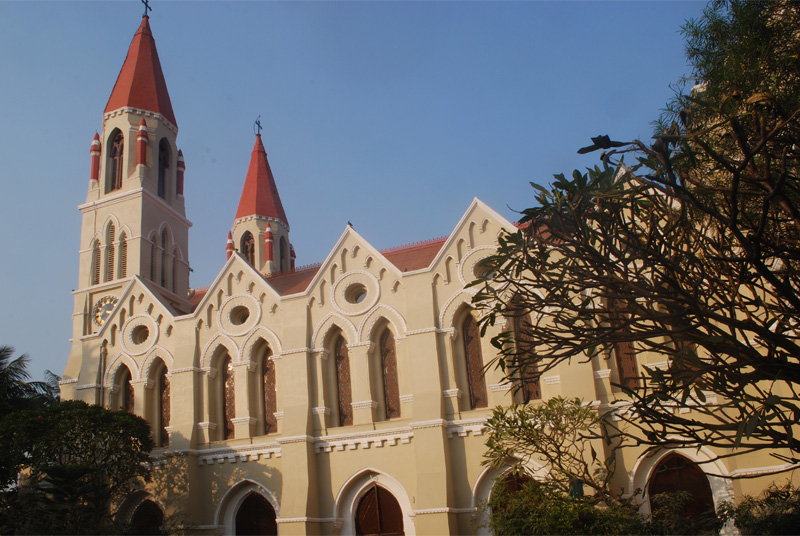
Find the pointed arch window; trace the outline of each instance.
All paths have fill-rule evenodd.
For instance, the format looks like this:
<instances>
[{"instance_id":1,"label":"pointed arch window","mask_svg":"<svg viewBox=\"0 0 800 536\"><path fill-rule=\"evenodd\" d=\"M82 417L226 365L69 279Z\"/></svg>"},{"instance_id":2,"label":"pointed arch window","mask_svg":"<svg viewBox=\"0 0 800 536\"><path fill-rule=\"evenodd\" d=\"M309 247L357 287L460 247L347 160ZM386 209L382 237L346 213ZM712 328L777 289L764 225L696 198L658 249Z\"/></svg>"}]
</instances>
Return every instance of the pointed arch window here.
<instances>
[{"instance_id":1,"label":"pointed arch window","mask_svg":"<svg viewBox=\"0 0 800 536\"><path fill-rule=\"evenodd\" d=\"M658 463L653 472L648 488L648 492L651 502L651 510L653 497L659 494L683 491L689 493L691 498L681 507L681 514L686 517L697 520L705 515L714 513L714 503L713 496L708 478L699 466L684 456L673 452L667 455Z\"/></svg>"},{"instance_id":2,"label":"pointed arch window","mask_svg":"<svg viewBox=\"0 0 800 536\"><path fill-rule=\"evenodd\" d=\"M92 248L92 263L91 280L91 284L94 285L99 284L100 280L101 262L101 253L99 241L95 241Z\"/></svg>"},{"instance_id":3,"label":"pointed arch window","mask_svg":"<svg viewBox=\"0 0 800 536\"><path fill-rule=\"evenodd\" d=\"M161 239L162 250L161 251L161 264L160 279L160 283L162 287L166 288L167 284L167 275L167 249L168 237L166 229L162 230Z\"/></svg>"},{"instance_id":4,"label":"pointed arch window","mask_svg":"<svg viewBox=\"0 0 800 536\"><path fill-rule=\"evenodd\" d=\"M540 375L533 351L533 346L531 338L531 325L530 315L526 314L519 314L513 317L513 323L517 354L515 357L519 362L515 363L519 378L520 384L520 392L523 403L542 398L540 382Z\"/></svg>"},{"instance_id":5,"label":"pointed arch window","mask_svg":"<svg viewBox=\"0 0 800 536\"><path fill-rule=\"evenodd\" d=\"M114 279L115 251L115 228L113 224L109 224L106 237L106 260L105 281L110 281Z\"/></svg>"},{"instance_id":6,"label":"pointed arch window","mask_svg":"<svg viewBox=\"0 0 800 536\"><path fill-rule=\"evenodd\" d=\"M467 313L462 323L462 330L463 346L466 365L466 372L470 401L470 409L480 408L484 408L488 406L488 400L485 382L483 374L483 362L481 349L479 332L476 321L471 314Z\"/></svg>"},{"instance_id":7,"label":"pointed arch window","mask_svg":"<svg viewBox=\"0 0 800 536\"><path fill-rule=\"evenodd\" d=\"M639 387L639 378L638 367L635 349L633 343L629 341L619 341L614 344L613 350L618 373L619 383L624 389L635 389ZM611 312L611 319L612 325L618 330L624 333L627 316L624 312L624 301L611 299L609 305Z\"/></svg>"},{"instance_id":8,"label":"pointed arch window","mask_svg":"<svg viewBox=\"0 0 800 536\"><path fill-rule=\"evenodd\" d=\"M157 443L159 447L167 447L169 444L169 437L168 428L170 424L170 383L167 374L167 367L163 364L158 375L158 429L158 438Z\"/></svg>"},{"instance_id":9,"label":"pointed arch window","mask_svg":"<svg viewBox=\"0 0 800 536\"><path fill-rule=\"evenodd\" d=\"M337 398L338 420L339 426L348 426L353 424L353 415L350 376L349 354L346 340L340 335L336 340L334 353L336 382L337 390Z\"/></svg>"},{"instance_id":10,"label":"pointed arch window","mask_svg":"<svg viewBox=\"0 0 800 536\"><path fill-rule=\"evenodd\" d=\"M282 236L279 241L279 270L281 271L288 270L289 266L289 255L287 242L285 237Z\"/></svg>"},{"instance_id":11,"label":"pointed arch window","mask_svg":"<svg viewBox=\"0 0 800 536\"><path fill-rule=\"evenodd\" d=\"M241 241L241 251L243 256L247 262L253 266L255 266L255 244L253 235L247 230L243 235Z\"/></svg>"},{"instance_id":12,"label":"pointed arch window","mask_svg":"<svg viewBox=\"0 0 800 536\"><path fill-rule=\"evenodd\" d=\"M177 248L173 250L172 261L172 273L171 289L174 293L177 287L178 273L178 261L179 257Z\"/></svg>"},{"instance_id":13,"label":"pointed arch window","mask_svg":"<svg viewBox=\"0 0 800 536\"><path fill-rule=\"evenodd\" d=\"M150 275L149 279L154 282L156 281L156 235L152 233L151 237L150 258Z\"/></svg>"},{"instance_id":14,"label":"pointed arch window","mask_svg":"<svg viewBox=\"0 0 800 536\"><path fill-rule=\"evenodd\" d=\"M122 185L124 161L124 138L122 134L119 130L115 130L110 137L108 165L106 193L119 189Z\"/></svg>"},{"instance_id":15,"label":"pointed arch window","mask_svg":"<svg viewBox=\"0 0 800 536\"><path fill-rule=\"evenodd\" d=\"M262 375L261 382L263 395L264 434L273 433L277 431L277 419L275 415L277 408L275 362L271 359L272 353L271 348L267 347L262 360L261 367Z\"/></svg>"},{"instance_id":16,"label":"pointed arch window","mask_svg":"<svg viewBox=\"0 0 800 536\"><path fill-rule=\"evenodd\" d=\"M230 439L234 438L234 429L233 418L235 418L235 393L234 376L231 357L226 355L221 364L220 376L221 388L221 407L220 407L222 419L222 435L223 439Z\"/></svg>"},{"instance_id":17,"label":"pointed arch window","mask_svg":"<svg viewBox=\"0 0 800 536\"><path fill-rule=\"evenodd\" d=\"M391 331L387 327L381 336L380 341L381 372L385 414L385 419L388 419L400 417L400 401L398 379L398 374L395 339Z\"/></svg>"},{"instance_id":18,"label":"pointed arch window","mask_svg":"<svg viewBox=\"0 0 800 536\"><path fill-rule=\"evenodd\" d=\"M276 515L272 505L262 496L256 493L249 493L237 510L235 521L235 535L278 535Z\"/></svg>"},{"instance_id":19,"label":"pointed arch window","mask_svg":"<svg viewBox=\"0 0 800 536\"><path fill-rule=\"evenodd\" d=\"M158 171L158 183L157 192L159 197L166 199L167 197L169 173L170 155L169 144L166 139L162 139L159 144Z\"/></svg>"},{"instance_id":20,"label":"pointed arch window","mask_svg":"<svg viewBox=\"0 0 800 536\"><path fill-rule=\"evenodd\" d=\"M131 382L131 373L127 366L123 366L119 376L120 400L120 409L133 413L134 409L135 397L132 383Z\"/></svg>"},{"instance_id":21,"label":"pointed arch window","mask_svg":"<svg viewBox=\"0 0 800 536\"><path fill-rule=\"evenodd\" d=\"M124 232L120 235L119 246L119 258L118 277L122 279L127 276L127 237Z\"/></svg>"},{"instance_id":22,"label":"pointed arch window","mask_svg":"<svg viewBox=\"0 0 800 536\"><path fill-rule=\"evenodd\" d=\"M136 509L131 519L131 534L161 534L161 526L163 522L164 515L162 510L154 501L147 499L140 504Z\"/></svg>"}]
</instances>

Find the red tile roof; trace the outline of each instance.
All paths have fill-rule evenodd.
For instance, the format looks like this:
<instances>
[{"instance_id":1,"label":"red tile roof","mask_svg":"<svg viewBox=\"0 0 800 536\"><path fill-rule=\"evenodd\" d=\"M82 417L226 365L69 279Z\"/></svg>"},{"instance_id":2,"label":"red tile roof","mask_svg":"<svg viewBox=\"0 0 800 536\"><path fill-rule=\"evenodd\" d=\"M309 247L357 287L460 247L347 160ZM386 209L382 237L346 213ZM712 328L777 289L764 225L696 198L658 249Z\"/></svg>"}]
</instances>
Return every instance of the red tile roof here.
<instances>
[{"instance_id":1,"label":"red tile roof","mask_svg":"<svg viewBox=\"0 0 800 536\"><path fill-rule=\"evenodd\" d=\"M425 241L392 248L380 251L382 254L400 270L404 272L408 271L412 271L428 267L448 237L441 237Z\"/></svg>"},{"instance_id":2,"label":"red tile roof","mask_svg":"<svg viewBox=\"0 0 800 536\"><path fill-rule=\"evenodd\" d=\"M149 23L149 18L145 15L139 28L133 38L124 63L105 109L106 113L125 107L133 107L159 113L174 125L177 126L169 95Z\"/></svg>"},{"instance_id":3,"label":"red tile roof","mask_svg":"<svg viewBox=\"0 0 800 536\"><path fill-rule=\"evenodd\" d=\"M236 215L236 219L251 216L259 216L275 218L289 225L279 196L274 178L267 159L267 155L262 142L260 134L257 134L248 170Z\"/></svg>"}]
</instances>

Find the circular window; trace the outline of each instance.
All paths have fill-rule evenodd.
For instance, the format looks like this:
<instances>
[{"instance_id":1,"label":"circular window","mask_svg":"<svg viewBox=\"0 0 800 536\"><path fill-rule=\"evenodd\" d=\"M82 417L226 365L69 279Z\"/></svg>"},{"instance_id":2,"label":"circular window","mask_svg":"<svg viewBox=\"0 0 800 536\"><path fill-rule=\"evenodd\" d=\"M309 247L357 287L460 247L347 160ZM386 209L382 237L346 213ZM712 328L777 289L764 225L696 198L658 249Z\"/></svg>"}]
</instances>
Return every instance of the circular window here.
<instances>
[{"instance_id":1,"label":"circular window","mask_svg":"<svg viewBox=\"0 0 800 536\"><path fill-rule=\"evenodd\" d=\"M367 289L363 284L359 283L354 283L348 287L345 291L345 297L346 301L352 304L358 304L363 302L367 295Z\"/></svg>"},{"instance_id":2,"label":"circular window","mask_svg":"<svg viewBox=\"0 0 800 536\"><path fill-rule=\"evenodd\" d=\"M147 326L143 325L139 325L134 328L131 333L131 339L133 343L137 345L142 344L148 339L149 335L149 330Z\"/></svg>"},{"instance_id":3,"label":"circular window","mask_svg":"<svg viewBox=\"0 0 800 536\"><path fill-rule=\"evenodd\" d=\"M238 326L243 324L249 319L250 313L248 307L242 305L238 305L231 310L230 317L231 324Z\"/></svg>"}]
</instances>

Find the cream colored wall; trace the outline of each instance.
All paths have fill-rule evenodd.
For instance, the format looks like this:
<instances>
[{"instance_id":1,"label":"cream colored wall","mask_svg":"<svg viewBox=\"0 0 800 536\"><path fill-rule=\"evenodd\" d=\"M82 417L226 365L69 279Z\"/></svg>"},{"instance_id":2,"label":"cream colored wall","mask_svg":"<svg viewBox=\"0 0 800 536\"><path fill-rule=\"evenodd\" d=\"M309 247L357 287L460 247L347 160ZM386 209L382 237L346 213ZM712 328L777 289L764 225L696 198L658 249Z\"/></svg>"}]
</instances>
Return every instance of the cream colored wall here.
<instances>
[{"instance_id":1,"label":"cream colored wall","mask_svg":"<svg viewBox=\"0 0 800 536\"><path fill-rule=\"evenodd\" d=\"M76 327L83 311L99 293L120 293L120 306L102 328L87 336L76 336L65 374L64 396L113 405L120 388L113 385L121 363L131 368L138 412L152 419L155 395L149 370L156 358L162 358L171 373L171 447L154 451L156 481L147 487L172 517L192 527L189 532L214 533L222 529L244 494L251 488L275 501L281 534L340 534L351 530L352 503L366 484L375 481L391 490L405 511L407 534L462 534L474 531L475 505L487 498L493 476L481 464L484 447L483 424L495 405L509 404L513 398L499 372L491 367L485 374L490 408L470 410L459 322L469 310L472 291L464 288L475 276L476 261L492 252L498 231L511 225L480 202L474 202L428 269L401 272L352 229L348 227L305 292L280 297L260 274L235 254L227 263L199 306L190 314L174 317L150 284L135 278L122 284L76 294ZM543 376L542 389L544 398L560 395L607 403L620 396L610 387L615 375L613 360L596 359L557 367ZM375 352L380 330L388 328L395 335L401 400L401 417L382 422L376 406ZM258 415L254 355L261 339L271 346L276 366L279 423L277 433L257 436L258 426L248 418ZM350 348L354 426L335 426L331 386L333 335L341 331ZM220 440L219 413L211 409L220 376L214 359L226 351L233 359L236 388L235 440ZM616 483L630 491L647 475L639 451L626 451ZM742 468L776 465L764 454L717 466L720 475ZM363 284L369 293L363 303L347 303L346 291L350 284ZM722 495L754 490L758 485L743 481L719 486ZM132 343L129 335L137 325L147 325L152 336L139 346ZM231 324L230 311L236 306L248 306L251 314L242 325ZM495 326L482 341L483 360L487 364L494 355L489 339L505 327ZM125 206L123 217L135 219ZM92 231L84 229L84 244ZM106 363L100 363L104 343Z\"/></svg>"}]
</instances>

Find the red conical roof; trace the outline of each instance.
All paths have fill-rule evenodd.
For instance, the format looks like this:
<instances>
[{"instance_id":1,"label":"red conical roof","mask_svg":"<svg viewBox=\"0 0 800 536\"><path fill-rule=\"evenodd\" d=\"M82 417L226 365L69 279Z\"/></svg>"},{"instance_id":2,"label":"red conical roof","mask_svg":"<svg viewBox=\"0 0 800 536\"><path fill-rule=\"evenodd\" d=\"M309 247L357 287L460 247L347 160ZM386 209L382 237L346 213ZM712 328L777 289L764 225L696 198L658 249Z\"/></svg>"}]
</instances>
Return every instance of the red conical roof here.
<instances>
[{"instance_id":1,"label":"red conical roof","mask_svg":"<svg viewBox=\"0 0 800 536\"><path fill-rule=\"evenodd\" d=\"M105 113L125 107L132 107L159 113L174 125L177 126L166 84L149 24L149 18L145 15L139 28L132 40L128 53L106 107Z\"/></svg>"},{"instance_id":2,"label":"red conical roof","mask_svg":"<svg viewBox=\"0 0 800 536\"><path fill-rule=\"evenodd\" d=\"M258 134L254 145L248 170L236 215L236 219L251 216L258 216L275 218L288 225L288 223L267 158L260 134Z\"/></svg>"}]
</instances>

